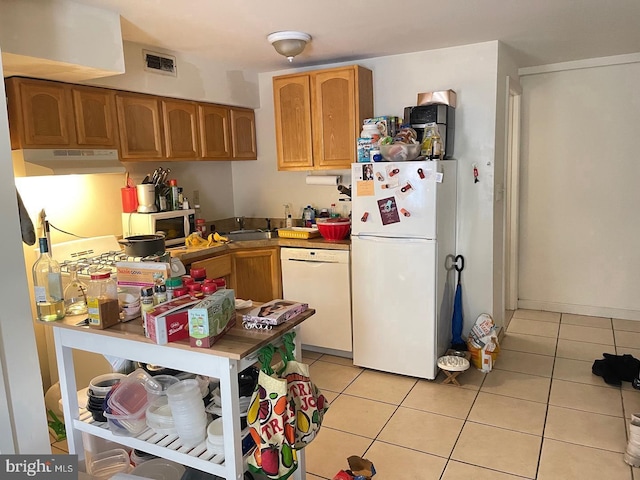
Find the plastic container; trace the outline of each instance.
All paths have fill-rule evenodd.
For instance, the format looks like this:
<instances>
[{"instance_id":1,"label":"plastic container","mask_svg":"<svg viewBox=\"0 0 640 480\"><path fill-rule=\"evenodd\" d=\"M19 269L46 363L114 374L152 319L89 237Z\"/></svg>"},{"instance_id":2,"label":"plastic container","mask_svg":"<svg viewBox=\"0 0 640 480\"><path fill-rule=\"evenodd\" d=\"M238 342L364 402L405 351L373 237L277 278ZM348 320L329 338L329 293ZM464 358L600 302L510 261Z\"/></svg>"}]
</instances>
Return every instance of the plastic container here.
<instances>
[{"instance_id":1,"label":"plastic container","mask_svg":"<svg viewBox=\"0 0 640 480\"><path fill-rule=\"evenodd\" d=\"M157 433L167 435L174 435L177 433L171 409L168 403L166 395L155 400L146 410L146 424Z\"/></svg>"},{"instance_id":2,"label":"plastic container","mask_svg":"<svg viewBox=\"0 0 640 480\"><path fill-rule=\"evenodd\" d=\"M118 388L113 391L106 401L112 414L120 415L130 415L134 417L141 415L144 417L144 413L149 403L147 392L147 388L151 388L159 391L162 387L144 370L139 368L120 381Z\"/></svg>"},{"instance_id":3,"label":"plastic container","mask_svg":"<svg viewBox=\"0 0 640 480\"><path fill-rule=\"evenodd\" d=\"M131 468L130 459L126 450L118 448L116 448L92 455L90 460L86 462L87 473L99 479L107 479L116 474L117 473L128 473Z\"/></svg>"},{"instance_id":4,"label":"plastic container","mask_svg":"<svg viewBox=\"0 0 640 480\"><path fill-rule=\"evenodd\" d=\"M136 415L129 415L109 413L105 411L104 415L107 420L107 423L110 430L114 435L123 436L133 436L137 435L146 429L147 427L145 415L145 408L142 412Z\"/></svg>"},{"instance_id":5,"label":"plastic container","mask_svg":"<svg viewBox=\"0 0 640 480\"><path fill-rule=\"evenodd\" d=\"M381 145L380 148L380 152L385 160L393 162L406 161L412 160L418 157L421 151L421 145L418 143L413 144L409 143L393 143L395 144Z\"/></svg>"},{"instance_id":6,"label":"plastic container","mask_svg":"<svg viewBox=\"0 0 640 480\"><path fill-rule=\"evenodd\" d=\"M207 450L212 453L224 453L224 441L222 417L215 419L207 426L207 438L206 442Z\"/></svg>"},{"instance_id":7,"label":"plastic container","mask_svg":"<svg viewBox=\"0 0 640 480\"><path fill-rule=\"evenodd\" d=\"M91 379L89 384L89 388L94 395L97 396L105 397L110 390L111 390L112 386L118 383L127 376L121 373L113 372L115 373L109 373L97 376Z\"/></svg>"},{"instance_id":8,"label":"plastic container","mask_svg":"<svg viewBox=\"0 0 640 480\"><path fill-rule=\"evenodd\" d=\"M372 145L376 145L380 142L381 134L376 124L364 124L359 138L371 138Z\"/></svg>"},{"instance_id":9,"label":"plastic container","mask_svg":"<svg viewBox=\"0 0 640 480\"><path fill-rule=\"evenodd\" d=\"M138 466L131 471L131 475L153 479L174 480L180 480L184 474L186 470L183 465L167 460L160 458L147 461Z\"/></svg>"},{"instance_id":10,"label":"plastic container","mask_svg":"<svg viewBox=\"0 0 640 480\"><path fill-rule=\"evenodd\" d=\"M135 449L131 451L130 457L131 463L134 467L139 465L147 461L155 459L159 457L140 450Z\"/></svg>"},{"instance_id":11,"label":"plastic container","mask_svg":"<svg viewBox=\"0 0 640 480\"><path fill-rule=\"evenodd\" d=\"M177 377L170 375L166 375L162 374L153 376L153 382L149 382L144 385L147 392L147 395L150 402L154 401L160 397L166 395L166 390L172 385L180 381Z\"/></svg>"}]
</instances>

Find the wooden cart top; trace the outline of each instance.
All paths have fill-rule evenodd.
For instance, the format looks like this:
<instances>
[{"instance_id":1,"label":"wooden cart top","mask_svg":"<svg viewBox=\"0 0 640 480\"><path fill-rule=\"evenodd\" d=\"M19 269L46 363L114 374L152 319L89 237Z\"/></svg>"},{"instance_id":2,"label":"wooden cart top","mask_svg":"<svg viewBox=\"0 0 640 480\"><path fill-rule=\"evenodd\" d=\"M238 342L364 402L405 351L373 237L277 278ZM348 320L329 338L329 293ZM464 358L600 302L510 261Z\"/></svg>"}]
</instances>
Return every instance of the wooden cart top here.
<instances>
[{"instance_id":1,"label":"wooden cart top","mask_svg":"<svg viewBox=\"0 0 640 480\"><path fill-rule=\"evenodd\" d=\"M236 311L236 324L210 348L191 347L188 339L168 343L163 346L168 348L195 351L201 353L224 357L236 360L241 360L262 347L275 341L282 335L315 314L315 309L309 309L295 317L269 330L245 329L242 325L242 317L244 313L248 313L251 308ZM60 320L51 322L35 321L38 323L50 327L81 330L92 334L137 341L152 344L156 343L144 336L141 317L127 322L123 322L106 329L93 328L83 324L86 315L77 316L67 316Z\"/></svg>"}]
</instances>

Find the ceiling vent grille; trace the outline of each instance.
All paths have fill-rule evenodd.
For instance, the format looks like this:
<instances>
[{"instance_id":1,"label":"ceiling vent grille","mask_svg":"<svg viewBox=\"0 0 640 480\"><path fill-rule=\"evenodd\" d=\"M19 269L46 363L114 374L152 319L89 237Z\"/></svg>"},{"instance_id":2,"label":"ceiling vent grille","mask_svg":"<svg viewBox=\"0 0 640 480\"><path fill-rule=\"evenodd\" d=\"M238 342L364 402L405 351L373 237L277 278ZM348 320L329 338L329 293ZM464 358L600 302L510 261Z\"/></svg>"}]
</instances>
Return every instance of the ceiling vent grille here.
<instances>
[{"instance_id":1,"label":"ceiling vent grille","mask_svg":"<svg viewBox=\"0 0 640 480\"><path fill-rule=\"evenodd\" d=\"M150 51L143 50L144 64L144 68L145 70L166 75L177 76L177 69L175 57L168 55Z\"/></svg>"}]
</instances>

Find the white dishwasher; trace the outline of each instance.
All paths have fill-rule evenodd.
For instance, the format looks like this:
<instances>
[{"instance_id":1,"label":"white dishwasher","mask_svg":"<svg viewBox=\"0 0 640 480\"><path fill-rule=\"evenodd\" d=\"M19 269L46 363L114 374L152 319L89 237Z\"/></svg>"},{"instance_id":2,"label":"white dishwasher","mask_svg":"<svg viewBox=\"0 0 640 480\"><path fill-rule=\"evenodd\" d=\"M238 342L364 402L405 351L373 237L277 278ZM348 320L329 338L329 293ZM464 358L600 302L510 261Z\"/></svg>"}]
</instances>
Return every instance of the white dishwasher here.
<instances>
[{"instance_id":1,"label":"white dishwasher","mask_svg":"<svg viewBox=\"0 0 640 480\"><path fill-rule=\"evenodd\" d=\"M302 324L300 329L301 343L307 347L332 350L352 354L352 334L350 288L350 252L345 250L294 248L283 247L280 252L281 256L283 295L285 299L308 303L309 307L315 309L316 313Z\"/></svg>"}]
</instances>

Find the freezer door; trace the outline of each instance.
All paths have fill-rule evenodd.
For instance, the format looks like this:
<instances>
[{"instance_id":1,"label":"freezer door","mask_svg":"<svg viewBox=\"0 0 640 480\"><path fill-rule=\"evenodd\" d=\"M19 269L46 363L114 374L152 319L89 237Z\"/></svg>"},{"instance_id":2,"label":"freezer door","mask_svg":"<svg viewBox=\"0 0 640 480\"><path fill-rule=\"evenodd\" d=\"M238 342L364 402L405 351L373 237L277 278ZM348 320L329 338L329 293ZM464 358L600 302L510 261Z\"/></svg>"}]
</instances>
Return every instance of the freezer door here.
<instances>
[{"instance_id":1,"label":"freezer door","mask_svg":"<svg viewBox=\"0 0 640 480\"><path fill-rule=\"evenodd\" d=\"M400 236L431 239L436 239L436 193L438 182L442 180L442 174L438 172L438 162L428 161L357 163L352 165L352 234L373 234L385 236Z\"/></svg>"},{"instance_id":2,"label":"freezer door","mask_svg":"<svg viewBox=\"0 0 640 480\"><path fill-rule=\"evenodd\" d=\"M353 356L355 365L384 371L430 379L435 378L436 370L436 264L436 241L417 239L394 239L374 237L352 237L352 294Z\"/></svg>"}]
</instances>

